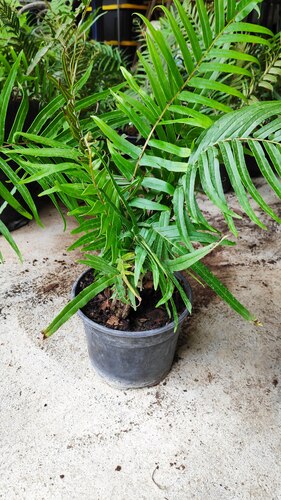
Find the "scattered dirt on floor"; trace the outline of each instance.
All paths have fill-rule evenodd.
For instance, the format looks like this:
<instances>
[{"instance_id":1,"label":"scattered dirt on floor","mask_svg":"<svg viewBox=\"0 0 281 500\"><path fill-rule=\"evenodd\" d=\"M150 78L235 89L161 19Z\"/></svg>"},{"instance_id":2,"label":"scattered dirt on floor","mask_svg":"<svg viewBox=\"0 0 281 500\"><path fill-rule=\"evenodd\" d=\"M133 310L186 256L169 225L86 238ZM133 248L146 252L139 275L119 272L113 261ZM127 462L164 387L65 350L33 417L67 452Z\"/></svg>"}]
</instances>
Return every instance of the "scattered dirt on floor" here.
<instances>
[{"instance_id":1,"label":"scattered dirt on floor","mask_svg":"<svg viewBox=\"0 0 281 500\"><path fill-rule=\"evenodd\" d=\"M18 283L13 282L4 290L0 299L0 306L2 305L6 308L17 302L18 306L25 303L27 299L31 305L46 304L54 296L70 297L71 288L79 273L76 264L72 262L70 263L55 261L49 267L53 270L46 273L42 272L38 275L30 272L28 268L21 272L18 279ZM30 266L34 266L37 264L33 262Z\"/></svg>"}]
</instances>

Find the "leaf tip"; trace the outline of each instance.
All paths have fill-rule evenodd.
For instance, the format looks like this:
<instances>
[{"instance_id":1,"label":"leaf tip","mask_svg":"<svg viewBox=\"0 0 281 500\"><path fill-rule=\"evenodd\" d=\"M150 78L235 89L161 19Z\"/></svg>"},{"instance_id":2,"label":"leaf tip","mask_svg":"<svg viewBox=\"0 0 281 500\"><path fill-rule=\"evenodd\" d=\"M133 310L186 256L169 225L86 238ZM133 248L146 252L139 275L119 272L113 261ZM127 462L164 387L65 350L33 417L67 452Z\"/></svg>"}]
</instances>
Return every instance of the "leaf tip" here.
<instances>
[{"instance_id":1,"label":"leaf tip","mask_svg":"<svg viewBox=\"0 0 281 500\"><path fill-rule=\"evenodd\" d=\"M44 340L45 340L51 335L48 331L48 329L45 329L41 331L41 332L43 339Z\"/></svg>"}]
</instances>

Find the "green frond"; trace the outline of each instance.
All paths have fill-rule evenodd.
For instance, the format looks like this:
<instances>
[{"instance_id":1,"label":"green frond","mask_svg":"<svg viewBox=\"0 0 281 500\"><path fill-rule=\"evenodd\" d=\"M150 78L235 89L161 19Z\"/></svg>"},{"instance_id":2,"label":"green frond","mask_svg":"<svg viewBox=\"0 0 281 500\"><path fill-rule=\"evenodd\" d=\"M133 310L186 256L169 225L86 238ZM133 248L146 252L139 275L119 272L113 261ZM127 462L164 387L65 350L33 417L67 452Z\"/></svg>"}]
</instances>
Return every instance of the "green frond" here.
<instances>
[{"instance_id":1,"label":"green frond","mask_svg":"<svg viewBox=\"0 0 281 500\"><path fill-rule=\"evenodd\" d=\"M267 102L252 105L230 113L220 119L197 139L197 144L189 160L189 167L194 176L198 170L204 191L213 202L225 215L233 217L225 203L225 199L221 190L216 186L211 177L214 167L214 163L210 156L210 150L213 151L213 158L219 159L225 166L241 207L253 222L264 227L255 214L248 200L248 194L256 201L261 208L280 223L280 219L263 202L249 176L247 169L244 150L245 146L252 151L253 156L259 166L261 173L279 197L281 197L281 184L277 176L280 171L279 162L280 158L281 120L279 102ZM192 208L194 204L194 193L186 181L186 201L195 221L199 222L198 216ZM271 132L279 132L279 139ZM274 127L269 126L272 120Z\"/></svg>"}]
</instances>

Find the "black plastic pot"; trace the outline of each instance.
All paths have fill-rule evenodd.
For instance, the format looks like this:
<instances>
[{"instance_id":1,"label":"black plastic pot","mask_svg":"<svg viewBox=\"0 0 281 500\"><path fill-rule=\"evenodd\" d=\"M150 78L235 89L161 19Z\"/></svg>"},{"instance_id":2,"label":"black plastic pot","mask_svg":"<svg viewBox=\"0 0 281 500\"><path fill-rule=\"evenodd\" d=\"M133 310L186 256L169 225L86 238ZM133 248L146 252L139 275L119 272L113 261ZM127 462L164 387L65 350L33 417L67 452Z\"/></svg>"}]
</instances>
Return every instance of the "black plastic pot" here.
<instances>
[{"instance_id":1,"label":"black plastic pot","mask_svg":"<svg viewBox=\"0 0 281 500\"><path fill-rule=\"evenodd\" d=\"M104 15L98 19L92 28L91 35L95 40L102 41L112 46L119 47L126 56L128 61L132 62L138 44L137 37L137 33L134 27L134 23L135 13L141 13L145 15L149 5L149 2L145 0L136 0L133 2L121 2L118 0L92 0L91 4L92 10L101 9Z\"/></svg>"},{"instance_id":2,"label":"black plastic pot","mask_svg":"<svg viewBox=\"0 0 281 500\"><path fill-rule=\"evenodd\" d=\"M169 373L173 360L182 323L189 313L186 309L180 316L178 328L174 331L174 321L158 329L143 331L123 331L111 329L97 323L88 318L80 309L77 313L83 321L88 347L89 356L93 366L100 376L109 384L119 389L140 388L156 385ZM190 286L184 277L176 273L182 284L191 302L192 292ZM72 290L72 296L76 295L78 285L81 279L88 271L85 271L75 283Z\"/></svg>"}]
</instances>

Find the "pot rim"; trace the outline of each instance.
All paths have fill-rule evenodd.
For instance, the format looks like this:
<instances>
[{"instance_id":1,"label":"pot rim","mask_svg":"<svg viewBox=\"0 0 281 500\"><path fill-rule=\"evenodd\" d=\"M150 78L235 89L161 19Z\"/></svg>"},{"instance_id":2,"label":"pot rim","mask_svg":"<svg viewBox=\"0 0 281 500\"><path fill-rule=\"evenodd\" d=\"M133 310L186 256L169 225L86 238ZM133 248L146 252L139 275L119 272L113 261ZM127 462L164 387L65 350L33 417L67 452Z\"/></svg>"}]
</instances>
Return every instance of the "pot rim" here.
<instances>
[{"instance_id":1,"label":"pot rim","mask_svg":"<svg viewBox=\"0 0 281 500\"><path fill-rule=\"evenodd\" d=\"M76 312L81 318L85 322L91 325L106 334L119 337L128 337L135 338L148 337L156 335L160 335L168 330L174 329L175 321L172 321L163 326L159 328L147 330L137 331L132 331L113 329L105 326L94 321L89 318L80 309ZM187 292L187 295L192 305L192 290L189 283L181 273L177 272L174 274L181 279ZM73 285L71 295L73 299L76 295L76 289L78 284L81 279L91 268L89 268L80 275ZM190 315L189 311L185 309L180 315L178 319L178 327L182 323L185 318Z\"/></svg>"}]
</instances>

